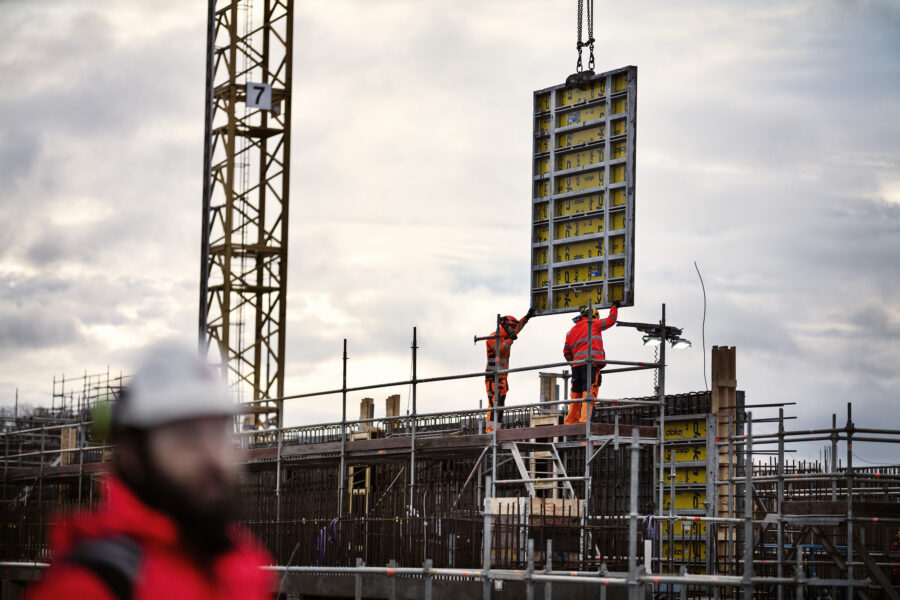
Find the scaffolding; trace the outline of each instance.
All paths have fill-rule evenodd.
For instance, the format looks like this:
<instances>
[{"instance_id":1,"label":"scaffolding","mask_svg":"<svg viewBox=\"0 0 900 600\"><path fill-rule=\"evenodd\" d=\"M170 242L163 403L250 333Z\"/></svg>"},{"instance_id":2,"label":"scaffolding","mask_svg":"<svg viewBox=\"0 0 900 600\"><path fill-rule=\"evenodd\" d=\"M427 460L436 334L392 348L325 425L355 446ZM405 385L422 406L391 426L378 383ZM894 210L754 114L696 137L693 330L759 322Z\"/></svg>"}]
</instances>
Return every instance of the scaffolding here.
<instances>
[{"instance_id":1,"label":"scaffolding","mask_svg":"<svg viewBox=\"0 0 900 600\"><path fill-rule=\"evenodd\" d=\"M541 402L505 407L502 427L485 434L484 409L419 413L416 386L454 380L498 376L496 370L422 378L414 367L410 379L355 387L347 386L348 356L344 341L341 388L274 398L277 403L341 394L342 420L330 423L238 432L236 442L245 470L241 492L243 521L267 543L275 556L287 592L303 589L313 576L332 575L353 593L363 580L395 590L398 581L407 586L477 586L485 598L499 581L531 598L535 589L565 597L569 585L597 586L601 594L666 597L798 598L831 596L896 598L897 551L890 548L900 523L900 467L859 469L852 462L857 444L900 442L900 430L860 428L853 423L849 404L846 424L818 430L786 430L784 404L748 406L736 388L732 349L714 349L712 391L704 393L665 395L665 353L655 362L605 360L604 374L656 369L660 386L655 396L626 399L596 399L595 419L583 425L557 424L570 400L543 396ZM83 415L66 423L2 432L4 524L0 558L34 566L46 560L46 526L53 512L67 512L93 503L98 475L108 469L108 447L94 439ZM676 478L678 449L686 444L668 438L666 424L693 421L703 415L709 479L704 509L678 514L678 499L692 484ZM396 400L385 417L370 416L371 399L364 400L366 418L347 419L349 395L409 385L412 412L401 416ZM830 449L825 462L787 461L792 445L825 441ZM40 446L22 453L9 444L22 435L39 435ZM568 368L573 364L561 362L503 370L508 373ZM778 433L754 434L753 425L777 421ZM778 417L754 419L748 410L778 408ZM57 442L65 429L76 431L72 448ZM410 350L414 366L419 351L415 329ZM537 466L542 458L553 465L542 472ZM846 446L846 459L837 460L840 445Z\"/></svg>"}]
</instances>

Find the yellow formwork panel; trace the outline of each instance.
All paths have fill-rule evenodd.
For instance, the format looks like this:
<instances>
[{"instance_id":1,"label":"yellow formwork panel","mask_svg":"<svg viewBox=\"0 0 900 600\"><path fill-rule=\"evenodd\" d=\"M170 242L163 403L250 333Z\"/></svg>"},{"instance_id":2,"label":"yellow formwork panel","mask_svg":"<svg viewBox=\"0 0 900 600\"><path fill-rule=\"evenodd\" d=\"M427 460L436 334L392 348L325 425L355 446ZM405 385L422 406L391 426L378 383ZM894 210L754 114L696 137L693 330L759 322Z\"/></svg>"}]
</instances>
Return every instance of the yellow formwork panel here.
<instances>
[{"instance_id":1,"label":"yellow formwork panel","mask_svg":"<svg viewBox=\"0 0 900 600\"><path fill-rule=\"evenodd\" d=\"M611 168L611 183L620 183L625 181L625 165L618 165Z\"/></svg>"},{"instance_id":2,"label":"yellow formwork panel","mask_svg":"<svg viewBox=\"0 0 900 600\"><path fill-rule=\"evenodd\" d=\"M675 491L675 510L699 510L705 508L704 503L706 499L706 493L703 489L696 491ZM664 509L669 509L671 496L666 489L663 496L663 505Z\"/></svg>"},{"instance_id":3,"label":"yellow formwork panel","mask_svg":"<svg viewBox=\"0 0 900 600\"><path fill-rule=\"evenodd\" d=\"M532 301L531 306L539 311L543 311L548 310L548 299L547 295L546 290L532 294Z\"/></svg>"},{"instance_id":4,"label":"yellow formwork panel","mask_svg":"<svg viewBox=\"0 0 900 600\"><path fill-rule=\"evenodd\" d=\"M622 91L627 89L627 73L622 73L613 77L613 91L616 92Z\"/></svg>"},{"instance_id":5,"label":"yellow formwork panel","mask_svg":"<svg viewBox=\"0 0 900 600\"><path fill-rule=\"evenodd\" d=\"M571 110L565 112L557 115L557 126L559 128L586 122L605 117L606 113L605 104L595 104L581 109Z\"/></svg>"},{"instance_id":6,"label":"yellow formwork panel","mask_svg":"<svg viewBox=\"0 0 900 600\"><path fill-rule=\"evenodd\" d=\"M619 141L612 144L611 149L611 157L613 160L618 159L623 159L627 157L625 141Z\"/></svg>"},{"instance_id":7,"label":"yellow formwork panel","mask_svg":"<svg viewBox=\"0 0 900 600\"><path fill-rule=\"evenodd\" d=\"M599 257L603 257L603 241L601 239L579 242L575 242L568 244L560 244L555 247L554 258L554 262L561 262Z\"/></svg>"},{"instance_id":8,"label":"yellow formwork panel","mask_svg":"<svg viewBox=\"0 0 900 600\"><path fill-rule=\"evenodd\" d=\"M608 298L608 302L621 301L624 299L624 284L610 284L607 286Z\"/></svg>"},{"instance_id":9,"label":"yellow formwork panel","mask_svg":"<svg viewBox=\"0 0 900 600\"><path fill-rule=\"evenodd\" d=\"M626 119L622 118L610 122L610 135L613 136L624 135L626 132Z\"/></svg>"},{"instance_id":10,"label":"yellow formwork panel","mask_svg":"<svg viewBox=\"0 0 900 600\"><path fill-rule=\"evenodd\" d=\"M597 304L602 304L602 295L603 289L601 285L575 290L556 290L554 293L554 309L571 308L585 306L590 303Z\"/></svg>"},{"instance_id":11,"label":"yellow formwork panel","mask_svg":"<svg viewBox=\"0 0 900 600\"><path fill-rule=\"evenodd\" d=\"M623 253L625 252L625 240L624 236L611 236L609 242L610 245L609 250L609 254L613 255Z\"/></svg>"},{"instance_id":12,"label":"yellow formwork panel","mask_svg":"<svg viewBox=\"0 0 900 600\"><path fill-rule=\"evenodd\" d=\"M602 233L604 228L604 220L602 216L596 216L587 218L555 223L555 239L565 239L578 236L597 233Z\"/></svg>"},{"instance_id":13,"label":"yellow formwork panel","mask_svg":"<svg viewBox=\"0 0 900 600\"><path fill-rule=\"evenodd\" d=\"M676 560L705 560L706 556L706 546L705 541L701 540L696 541L682 540L677 540L672 542L673 558ZM669 557L669 541L664 541L662 545L662 555L663 561Z\"/></svg>"},{"instance_id":14,"label":"yellow formwork panel","mask_svg":"<svg viewBox=\"0 0 900 600\"><path fill-rule=\"evenodd\" d=\"M575 198L570 198L563 200L557 200L555 204L555 217L574 215L591 211L603 209L603 193L599 192Z\"/></svg>"},{"instance_id":15,"label":"yellow formwork panel","mask_svg":"<svg viewBox=\"0 0 900 600\"><path fill-rule=\"evenodd\" d=\"M548 271L544 270L533 272L532 288L538 288L547 287L549 279L548 278Z\"/></svg>"},{"instance_id":16,"label":"yellow formwork panel","mask_svg":"<svg viewBox=\"0 0 900 600\"><path fill-rule=\"evenodd\" d=\"M536 160L535 165L535 175L544 175L550 171L550 166L549 157L543 157Z\"/></svg>"},{"instance_id":17,"label":"yellow formwork panel","mask_svg":"<svg viewBox=\"0 0 900 600\"><path fill-rule=\"evenodd\" d=\"M670 528L675 535L694 536L705 536L707 532L707 522L703 521L683 521L679 520L674 522L664 521L661 529L664 537L668 536Z\"/></svg>"},{"instance_id":18,"label":"yellow formwork panel","mask_svg":"<svg viewBox=\"0 0 900 600\"><path fill-rule=\"evenodd\" d=\"M666 421L664 435L666 440L701 439L705 440L706 436L706 419L702 418L696 419Z\"/></svg>"},{"instance_id":19,"label":"yellow formwork panel","mask_svg":"<svg viewBox=\"0 0 900 600\"><path fill-rule=\"evenodd\" d=\"M678 446L666 448L664 454L664 462L675 462L706 461L706 446L704 445ZM674 449L674 461L671 460Z\"/></svg>"},{"instance_id":20,"label":"yellow formwork panel","mask_svg":"<svg viewBox=\"0 0 900 600\"><path fill-rule=\"evenodd\" d=\"M592 170L556 178L556 193L560 194L575 191L585 190L597 187L603 185L604 175L604 171L600 169L598 170Z\"/></svg>"},{"instance_id":21,"label":"yellow formwork panel","mask_svg":"<svg viewBox=\"0 0 900 600\"><path fill-rule=\"evenodd\" d=\"M584 90L577 88L570 88L563 90L557 90L556 104L558 108L569 106L599 98L605 95L606 91L606 78L600 78L600 79L589 82Z\"/></svg>"},{"instance_id":22,"label":"yellow formwork panel","mask_svg":"<svg viewBox=\"0 0 900 600\"><path fill-rule=\"evenodd\" d=\"M535 102L535 111L540 112L549 111L551 107L551 93L549 92L537 95Z\"/></svg>"},{"instance_id":23,"label":"yellow formwork panel","mask_svg":"<svg viewBox=\"0 0 900 600\"><path fill-rule=\"evenodd\" d=\"M549 196L550 189L550 185L549 181L541 181L535 182L535 198L541 198Z\"/></svg>"},{"instance_id":24,"label":"yellow formwork panel","mask_svg":"<svg viewBox=\"0 0 900 600\"><path fill-rule=\"evenodd\" d=\"M535 130L536 132L547 133L552 129L551 124L551 117L548 115L536 119L536 125Z\"/></svg>"},{"instance_id":25,"label":"yellow formwork panel","mask_svg":"<svg viewBox=\"0 0 900 600\"><path fill-rule=\"evenodd\" d=\"M562 268L558 267L554 269L554 281L556 286L574 283L582 283L590 281L603 280L603 262L595 264L584 265Z\"/></svg>"},{"instance_id":26,"label":"yellow formwork panel","mask_svg":"<svg viewBox=\"0 0 900 600\"><path fill-rule=\"evenodd\" d=\"M578 145L599 141L605 138L605 124L585 128L566 133L557 134L557 148L566 148Z\"/></svg>"},{"instance_id":27,"label":"yellow formwork panel","mask_svg":"<svg viewBox=\"0 0 900 600\"><path fill-rule=\"evenodd\" d=\"M604 151L602 147L594 148L560 154L556 158L556 170L560 171L603 162L604 158Z\"/></svg>"},{"instance_id":28,"label":"yellow formwork panel","mask_svg":"<svg viewBox=\"0 0 900 600\"><path fill-rule=\"evenodd\" d=\"M550 148L550 140L549 136L545 136L535 139L535 153L540 154L549 152Z\"/></svg>"},{"instance_id":29,"label":"yellow formwork panel","mask_svg":"<svg viewBox=\"0 0 900 600\"><path fill-rule=\"evenodd\" d=\"M549 255L548 250L545 246L541 248L535 248L533 251L533 264L536 266L544 265L548 264L548 257Z\"/></svg>"},{"instance_id":30,"label":"yellow formwork panel","mask_svg":"<svg viewBox=\"0 0 900 600\"><path fill-rule=\"evenodd\" d=\"M534 204L533 216L534 221L538 221L547 220L549 217L549 202L541 202Z\"/></svg>"},{"instance_id":31,"label":"yellow formwork panel","mask_svg":"<svg viewBox=\"0 0 900 600\"><path fill-rule=\"evenodd\" d=\"M626 221L626 217L624 212L618 212L610 215L610 231L614 231L624 229Z\"/></svg>"},{"instance_id":32,"label":"yellow formwork panel","mask_svg":"<svg viewBox=\"0 0 900 600\"><path fill-rule=\"evenodd\" d=\"M702 484L706 483L706 472L704 467L694 467L690 468L680 467L676 467L675 472L675 484ZM671 477L669 469L664 469L664 483L667 485L671 483Z\"/></svg>"},{"instance_id":33,"label":"yellow formwork panel","mask_svg":"<svg viewBox=\"0 0 900 600\"><path fill-rule=\"evenodd\" d=\"M618 189L610 191L611 206L625 206L626 202L626 194L624 189Z\"/></svg>"},{"instance_id":34,"label":"yellow formwork panel","mask_svg":"<svg viewBox=\"0 0 900 600\"><path fill-rule=\"evenodd\" d=\"M539 225L534 227L534 237L533 242L544 242L548 241L549 237L549 225L545 224L543 225Z\"/></svg>"},{"instance_id":35,"label":"yellow formwork panel","mask_svg":"<svg viewBox=\"0 0 900 600\"><path fill-rule=\"evenodd\" d=\"M609 271L608 276L611 278L624 277L625 273L625 268L624 261L620 260L615 261L610 261L609 266Z\"/></svg>"}]
</instances>

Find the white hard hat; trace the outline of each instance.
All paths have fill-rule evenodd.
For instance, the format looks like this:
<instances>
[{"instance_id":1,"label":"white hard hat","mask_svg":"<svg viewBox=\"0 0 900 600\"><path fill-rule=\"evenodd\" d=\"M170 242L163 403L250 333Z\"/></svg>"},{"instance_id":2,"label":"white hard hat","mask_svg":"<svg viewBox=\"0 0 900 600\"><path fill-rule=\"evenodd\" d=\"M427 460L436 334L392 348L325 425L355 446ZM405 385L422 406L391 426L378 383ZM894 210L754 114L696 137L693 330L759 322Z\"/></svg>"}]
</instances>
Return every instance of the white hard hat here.
<instances>
[{"instance_id":1,"label":"white hard hat","mask_svg":"<svg viewBox=\"0 0 900 600\"><path fill-rule=\"evenodd\" d=\"M124 396L117 404L114 415L114 423L121 427L150 428L174 421L209 416L234 416L235 409L226 384L216 371L197 352L186 346L175 343L166 343L155 346L148 350L140 366L127 386Z\"/></svg>"}]
</instances>

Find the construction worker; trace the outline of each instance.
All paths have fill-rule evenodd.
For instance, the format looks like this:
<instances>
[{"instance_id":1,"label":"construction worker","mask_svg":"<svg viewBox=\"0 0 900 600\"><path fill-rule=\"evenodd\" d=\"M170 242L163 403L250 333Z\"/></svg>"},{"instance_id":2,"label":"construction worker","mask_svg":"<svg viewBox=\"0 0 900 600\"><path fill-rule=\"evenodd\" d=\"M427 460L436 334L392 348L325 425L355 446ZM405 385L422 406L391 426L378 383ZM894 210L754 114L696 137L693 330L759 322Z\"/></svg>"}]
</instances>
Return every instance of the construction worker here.
<instances>
[{"instance_id":1,"label":"construction worker","mask_svg":"<svg viewBox=\"0 0 900 600\"><path fill-rule=\"evenodd\" d=\"M521 320L509 315L500 318L500 327L486 338L487 352L487 360L486 371L490 372L496 369L508 369L511 346L528 321L535 313L533 306ZM490 408L503 407L508 390L508 373L502 373L497 376L490 374L485 375L485 384ZM487 423L494 421L498 426L502 421L502 410L489 411L485 414ZM494 427L489 424L486 429L487 432L493 431ZM494 389L495 381L498 389Z\"/></svg>"},{"instance_id":2,"label":"construction worker","mask_svg":"<svg viewBox=\"0 0 900 600\"><path fill-rule=\"evenodd\" d=\"M95 510L58 524L51 533L53 561L44 579L29 591L28 597L35 600L62 598L112 600L123 598L234 599L271 599L273 576L259 567L273 562L259 543L232 521L238 473L233 447L234 409L226 384L204 360L189 348L169 344L151 350L112 410L112 437L117 446L111 473L102 484L102 499Z\"/></svg>"},{"instance_id":3,"label":"construction worker","mask_svg":"<svg viewBox=\"0 0 900 600\"><path fill-rule=\"evenodd\" d=\"M605 363L595 361L603 361L605 357L601 333L614 325L617 319L618 302L614 302L606 319L600 319L598 311L591 307L582 307L579 316L574 318L575 324L567 334L563 352L567 361L586 361L573 366L571 399L584 398L586 394L588 373L587 372L587 361L591 360L591 397L596 399L602 379L600 372ZM564 424L583 423L590 418L593 402L574 403L569 403L569 409ZM591 332L589 337L588 324L590 320ZM590 349L587 345L590 337Z\"/></svg>"}]
</instances>

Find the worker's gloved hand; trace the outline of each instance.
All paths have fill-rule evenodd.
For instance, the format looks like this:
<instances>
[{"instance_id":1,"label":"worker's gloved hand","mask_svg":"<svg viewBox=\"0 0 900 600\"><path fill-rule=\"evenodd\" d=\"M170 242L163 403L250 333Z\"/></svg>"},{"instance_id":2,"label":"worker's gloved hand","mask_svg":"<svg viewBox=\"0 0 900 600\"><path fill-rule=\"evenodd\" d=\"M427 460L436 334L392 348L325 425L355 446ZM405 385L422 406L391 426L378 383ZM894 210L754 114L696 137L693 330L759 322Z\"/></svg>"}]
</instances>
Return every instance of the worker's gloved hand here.
<instances>
[{"instance_id":1,"label":"worker's gloved hand","mask_svg":"<svg viewBox=\"0 0 900 600\"><path fill-rule=\"evenodd\" d=\"M614 301L611 305L617 309L620 308L620 302L618 301Z\"/></svg>"},{"instance_id":2,"label":"worker's gloved hand","mask_svg":"<svg viewBox=\"0 0 900 600\"><path fill-rule=\"evenodd\" d=\"M533 306L529 308L529 309L525 316L528 320L529 319L534 316L535 312L536 312L534 307Z\"/></svg>"}]
</instances>

